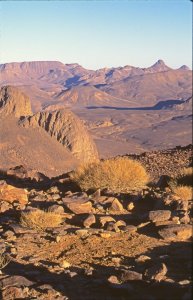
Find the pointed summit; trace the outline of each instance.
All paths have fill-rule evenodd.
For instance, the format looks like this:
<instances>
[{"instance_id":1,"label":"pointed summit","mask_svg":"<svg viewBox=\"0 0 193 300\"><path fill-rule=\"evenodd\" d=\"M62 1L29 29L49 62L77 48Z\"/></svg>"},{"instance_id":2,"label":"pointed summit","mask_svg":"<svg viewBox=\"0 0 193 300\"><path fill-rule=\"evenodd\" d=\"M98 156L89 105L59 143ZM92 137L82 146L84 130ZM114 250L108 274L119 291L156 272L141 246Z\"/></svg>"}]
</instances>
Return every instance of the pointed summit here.
<instances>
[{"instance_id":1,"label":"pointed summit","mask_svg":"<svg viewBox=\"0 0 193 300\"><path fill-rule=\"evenodd\" d=\"M178 69L181 70L190 70L190 69L187 65L183 65Z\"/></svg>"},{"instance_id":2,"label":"pointed summit","mask_svg":"<svg viewBox=\"0 0 193 300\"><path fill-rule=\"evenodd\" d=\"M170 69L165 63L163 60L159 59L158 61L149 68L147 69L150 69L155 72L161 72L170 70Z\"/></svg>"}]
</instances>

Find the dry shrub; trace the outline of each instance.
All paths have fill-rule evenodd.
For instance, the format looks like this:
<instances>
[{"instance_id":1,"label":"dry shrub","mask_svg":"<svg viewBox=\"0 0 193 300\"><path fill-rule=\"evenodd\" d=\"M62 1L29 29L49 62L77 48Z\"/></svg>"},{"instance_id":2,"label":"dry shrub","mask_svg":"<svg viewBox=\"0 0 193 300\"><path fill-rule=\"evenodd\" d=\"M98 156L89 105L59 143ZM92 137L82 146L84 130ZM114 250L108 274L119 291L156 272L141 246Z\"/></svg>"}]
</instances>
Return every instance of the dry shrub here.
<instances>
[{"instance_id":1,"label":"dry shrub","mask_svg":"<svg viewBox=\"0 0 193 300\"><path fill-rule=\"evenodd\" d=\"M177 178L177 181L179 185L185 185L192 186L193 184L193 168L191 167L187 167L189 168L184 168L181 172Z\"/></svg>"},{"instance_id":2,"label":"dry shrub","mask_svg":"<svg viewBox=\"0 0 193 300\"><path fill-rule=\"evenodd\" d=\"M192 187L188 186L176 186L178 187L174 187L173 190L173 194L177 196L182 200L192 200L193 196L193 191Z\"/></svg>"},{"instance_id":3,"label":"dry shrub","mask_svg":"<svg viewBox=\"0 0 193 300\"><path fill-rule=\"evenodd\" d=\"M0 270L4 268L8 265L11 260L9 256L8 255L4 253L0 253Z\"/></svg>"},{"instance_id":4,"label":"dry shrub","mask_svg":"<svg viewBox=\"0 0 193 300\"><path fill-rule=\"evenodd\" d=\"M57 227L62 221L62 216L59 214L52 212L39 210L36 210L28 212L23 212L21 215L21 224L25 227L27 227L38 230L44 230L50 227Z\"/></svg>"},{"instance_id":5,"label":"dry shrub","mask_svg":"<svg viewBox=\"0 0 193 300\"><path fill-rule=\"evenodd\" d=\"M143 166L138 162L130 159L124 158L118 158L116 159L110 159L89 165L85 165L80 167L71 174L71 179L79 185L82 190L92 190L108 188L114 192L128 192L134 190L138 190L144 187L147 183L149 178L147 173Z\"/></svg>"}]
</instances>

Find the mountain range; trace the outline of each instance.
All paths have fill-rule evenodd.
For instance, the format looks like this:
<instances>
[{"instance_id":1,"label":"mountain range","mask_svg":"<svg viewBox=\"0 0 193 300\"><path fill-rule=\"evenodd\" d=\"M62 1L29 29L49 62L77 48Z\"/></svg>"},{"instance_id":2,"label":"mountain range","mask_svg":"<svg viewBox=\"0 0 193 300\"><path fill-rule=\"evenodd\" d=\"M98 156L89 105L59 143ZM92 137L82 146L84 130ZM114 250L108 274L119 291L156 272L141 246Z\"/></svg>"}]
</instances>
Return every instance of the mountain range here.
<instances>
[{"instance_id":1,"label":"mountain range","mask_svg":"<svg viewBox=\"0 0 193 300\"><path fill-rule=\"evenodd\" d=\"M41 61L0 64L0 86L10 85L19 86L26 94L30 96L33 113L43 109L50 110L67 106L71 107L78 106L105 106L128 107L143 107L156 105L159 101L172 100L185 100L191 96L192 92L192 72L188 67L184 65L177 69L173 69L167 66L163 60L159 60L154 64L147 68L140 68L127 65L123 67L108 68L104 68L97 70L88 70L77 64L66 64L56 61Z\"/></svg>"}]
</instances>

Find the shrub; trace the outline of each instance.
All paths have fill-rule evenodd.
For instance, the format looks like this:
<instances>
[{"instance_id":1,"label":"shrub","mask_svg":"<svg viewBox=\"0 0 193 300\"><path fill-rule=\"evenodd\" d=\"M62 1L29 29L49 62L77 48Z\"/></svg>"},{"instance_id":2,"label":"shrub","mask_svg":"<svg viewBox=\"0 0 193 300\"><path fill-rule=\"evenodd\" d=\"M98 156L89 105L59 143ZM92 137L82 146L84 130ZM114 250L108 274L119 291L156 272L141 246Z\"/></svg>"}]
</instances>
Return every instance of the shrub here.
<instances>
[{"instance_id":1,"label":"shrub","mask_svg":"<svg viewBox=\"0 0 193 300\"><path fill-rule=\"evenodd\" d=\"M0 253L0 270L6 267L9 263L11 259L10 258L7 254L3 253Z\"/></svg>"},{"instance_id":2,"label":"shrub","mask_svg":"<svg viewBox=\"0 0 193 300\"><path fill-rule=\"evenodd\" d=\"M177 180L178 184L182 185L186 185L191 186L193 185L193 168L191 167L187 167L189 168L184 168L181 172L177 178Z\"/></svg>"},{"instance_id":3,"label":"shrub","mask_svg":"<svg viewBox=\"0 0 193 300\"><path fill-rule=\"evenodd\" d=\"M59 214L52 212L48 212L40 210L35 210L33 211L27 212L23 212L21 215L21 224L25 227L27 227L38 230L44 230L50 227L57 227L62 221L62 216Z\"/></svg>"},{"instance_id":4,"label":"shrub","mask_svg":"<svg viewBox=\"0 0 193 300\"><path fill-rule=\"evenodd\" d=\"M71 179L75 181L79 185L82 190L92 190L108 188L114 192L128 192L134 190L139 190L147 184L148 180L148 175L146 171L142 165L138 162L127 158L118 158L116 159L110 159L89 165L85 165L80 167L71 174Z\"/></svg>"},{"instance_id":5,"label":"shrub","mask_svg":"<svg viewBox=\"0 0 193 300\"><path fill-rule=\"evenodd\" d=\"M182 200L192 200L193 196L193 192L192 187L188 186L176 186L178 187L174 187L173 190L173 194L177 196Z\"/></svg>"}]
</instances>

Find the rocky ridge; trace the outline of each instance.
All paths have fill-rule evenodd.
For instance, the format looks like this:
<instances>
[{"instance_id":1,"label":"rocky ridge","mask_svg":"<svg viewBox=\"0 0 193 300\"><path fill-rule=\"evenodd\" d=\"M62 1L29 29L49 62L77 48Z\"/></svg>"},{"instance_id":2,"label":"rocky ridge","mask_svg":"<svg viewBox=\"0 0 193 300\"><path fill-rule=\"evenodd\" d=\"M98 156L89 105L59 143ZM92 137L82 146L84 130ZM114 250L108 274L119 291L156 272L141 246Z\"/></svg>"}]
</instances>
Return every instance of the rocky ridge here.
<instances>
[{"instance_id":1,"label":"rocky ridge","mask_svg":"<svg viewBox=\"0 0 193 300\"><path fill-rule=\"evenodd\" d=\"M23 117L25 116L32 115L31 106L30 100L28 96L22 92L16 87L12 86L5 86L1 88L0 93L0 112L1 116L5 117L11 115L16 117L17 118Z\"/></svg>"},{"instance_id":2,"label":"rocky ridge","mask_svg":"<svg viewBox=\"0 0 193 300\"><path fill-rule=\"evenodd\" d=\"M62 109L64 110L59 110L51 112L40 112L24 120L20 124L26 128L31 127L35 128L40 127L46 130L49 134L49 135L53 136L63 145L78 159L82 162L88 162L93 161L98 159L98 155L96 147L94 143L88 133L81 120L77 117L71 111Z\"/></svg>"}]
</instances>

